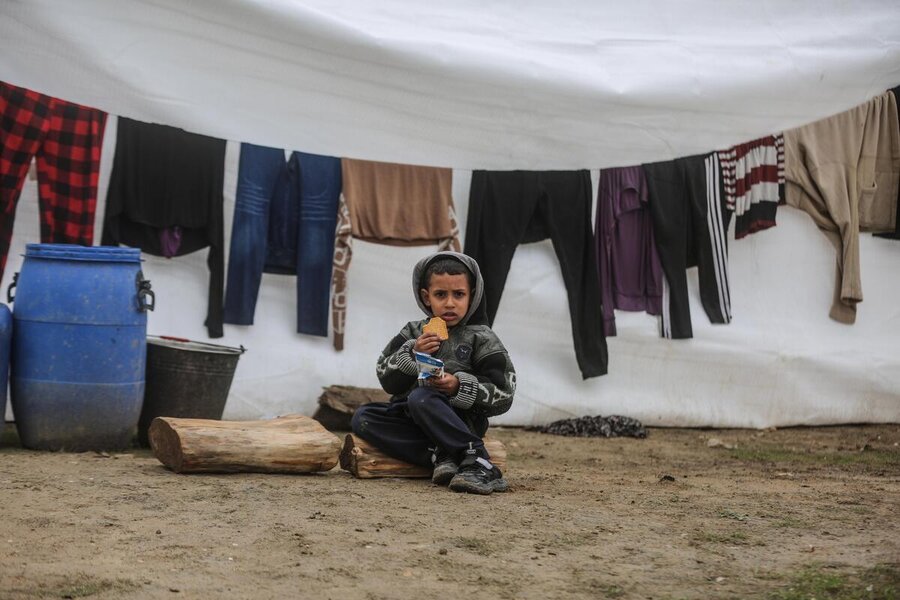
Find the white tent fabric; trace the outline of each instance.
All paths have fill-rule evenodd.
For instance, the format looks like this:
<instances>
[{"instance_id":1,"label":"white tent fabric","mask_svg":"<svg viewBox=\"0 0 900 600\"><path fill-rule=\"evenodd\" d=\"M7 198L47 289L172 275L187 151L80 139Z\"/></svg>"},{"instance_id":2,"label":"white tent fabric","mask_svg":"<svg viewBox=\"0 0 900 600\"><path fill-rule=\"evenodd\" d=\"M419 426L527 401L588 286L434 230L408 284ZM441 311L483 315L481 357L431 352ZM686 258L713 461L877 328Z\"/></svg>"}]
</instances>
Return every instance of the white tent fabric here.
<instances>
[{"instance_id":1,"label":"white tent fabric","mask_svg":"<svg viewBox=\"0 0 900 600\"><path fill-rule=\"evenodd\" d=\"M835 250L804 213L783 207L775 228L729 244L734 321L728 325L710 325L700 305L695 269L689 270L694 340L661 340L656 320L646 315L617 311L618 336L609 340L610 374L583 382L576 364L562 275L549 241L521 246L517 249L494 328L509 350L517 368L518 390L512 410L494 422L523 425L588 414L628 414L652 425L746 427L900 421L900 257L900 242L861 236L862 273L865 298L852 327L828 319L834 280ZM399 248L354 241L354 259L350 269L346 350L335 353L329 339L295 334L295 277L264 274L253 327L225 326L226 337L212 342L245 346L226 410L226 418L263 418L294 412L312 414L322 386L339 383L377 388L374 364L379 351L407 320L420 317L408 280L417 259L437 248ZM205 250L172 260L145 255L144 271L157 294L157 310L149 315L149 333L204 340L208 273ZM14 272L20 269L25 243L39 241L36 181L28 181L19 204L8 267L0 289L5 290ZM238 143L229 143L226 158L226 249L230 235L239 151ZM103 152L100 197L104 199L114 151L116 120L111 118ZM455 170L453 192L463 223L467 215L470 172ZM102 202L95 222L102 223Z\"/></svg>"},{"instance_id":2,"label":"white tent fabric","mask_svg":"<svg viewBox=\"0 0 900 600\"><path fill-rule=\"evenodd\" d=\"M603 168L684 156L749 140L844 110L900 82L900 13L894 0L847 2L840 0L717 2L713 0L601 2L586 1L487 3L470 0L439 4L408 1L250 0L10 0L0 3L0 79L124 116L176 126L217 137L330 155L459 168L534 169Z\"/></svg>"},{"instance_id":3,"label":"white tent fabric","mask_svg":"<svg viewBox=\"0 0 900 600\"><path fill-rule=\"evenodd\" d=\"M845 109L900 82L900 12L892 2L687 3L635 2L596 7L592 3L518 4L488 10L469 1L438 7L410 3L226 2L32 0L0 3L0 79L123 115L232 139L332 155L454 167L454 200L463 223L468 210L469 168L595 168L668 158L724 146ZM806 215L787 208L778 212L779 227L729 244L734 322L726 326L710 326L700 306L695 273L690 272L695 339L684 341L661 340L653 317L617 312L619 336L609 340L611 374L583 382L576 366L562 277L549 241L518 248L494 328L510 350L518 371L519 388L513 408L496 423L529 424L585 414L628 414L653 425L766 427L805 424L900 421L900 242L861 237L864 301L853 327L828 320L834 280L834 249ZM226 326L225 344L245 346L226 412L227 418L258 418L293 412L312 413L321 386L337 383L375 386L374 358L405 321L420 316L408 285L413 263L432 248L398 248L355 242L349 281L347 350L334 353L328 339L294 334L294 278L265 274L253 327ZM146 256L145 271L158 295L158 310L150 316L149 332L203 340L208 274L203 251L174 260ZM25 243L39 240L35 182L28 181L19 205L4 288L20 265ZM230 141L226 161L226 248L230 233L239 145ZM114 151L116 121L111 118L104 144L98 225Z\"/></svg>"}]
</instances>

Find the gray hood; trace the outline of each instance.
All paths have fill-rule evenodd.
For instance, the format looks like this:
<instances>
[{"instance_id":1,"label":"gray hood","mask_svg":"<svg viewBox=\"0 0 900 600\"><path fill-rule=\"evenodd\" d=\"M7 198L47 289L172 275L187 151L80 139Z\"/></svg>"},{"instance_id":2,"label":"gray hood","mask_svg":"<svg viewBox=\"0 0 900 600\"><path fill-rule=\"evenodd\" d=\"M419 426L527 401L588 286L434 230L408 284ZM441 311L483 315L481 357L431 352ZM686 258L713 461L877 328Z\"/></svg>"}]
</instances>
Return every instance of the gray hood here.
<instances>
[{"instance_id":1,"label":"gray hood","mask_svg":"<svg viewBox=\"0 0 900 600\"><path fill-rule=\"evenodd\" d=\"M472 291L469 308L465 316L461 319L458 325L466 325L487 324L486 312L483 301L484 289L483 279L477 262L473 258L461 253L450 251L442 251L428 256L419 261L414 268L412 282L415 299L421 310L428 316L432 316L431 310L422 302L419 290L425 287L421 280L429 264L441 258L453 258L463 264L472 274L475 281L475 285Z\"/></svg>"}]
</instances>

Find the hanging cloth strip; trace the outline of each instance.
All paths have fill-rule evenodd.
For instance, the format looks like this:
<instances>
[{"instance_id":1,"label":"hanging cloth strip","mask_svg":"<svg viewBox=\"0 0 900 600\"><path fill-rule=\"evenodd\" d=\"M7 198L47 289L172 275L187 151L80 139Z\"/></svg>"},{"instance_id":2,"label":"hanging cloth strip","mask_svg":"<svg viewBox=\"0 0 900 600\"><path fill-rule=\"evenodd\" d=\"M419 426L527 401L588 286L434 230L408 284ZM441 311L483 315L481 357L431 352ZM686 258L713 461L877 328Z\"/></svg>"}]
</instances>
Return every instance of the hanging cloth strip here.
<instances>
[{"instance_id":1,"label":"hanging cloth strip","mask_svg":"<svg viewBox=\"0 0 900 600\"><path fill-rule=\"evenodd\" d=\"M42 243L63 243L89 246L93 244L94 222L101 151L107 115L102 111L57 99L23 88L0 82L0 212L0 278L4 272L12 234L16 208L32 159L36 157L40 214L41 239Z\"/></svg>"}]
</instances>

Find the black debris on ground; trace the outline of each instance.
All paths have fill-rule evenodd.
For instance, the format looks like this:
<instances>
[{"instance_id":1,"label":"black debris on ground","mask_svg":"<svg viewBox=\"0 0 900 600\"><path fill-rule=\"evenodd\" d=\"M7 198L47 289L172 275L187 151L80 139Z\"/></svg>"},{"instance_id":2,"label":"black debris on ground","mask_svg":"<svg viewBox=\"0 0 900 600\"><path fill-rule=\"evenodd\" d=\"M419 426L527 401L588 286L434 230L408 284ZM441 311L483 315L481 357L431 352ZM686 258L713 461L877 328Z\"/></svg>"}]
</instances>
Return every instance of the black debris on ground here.
<instances>
[{"instance_id":1,"label":"black debris on ground","mask_svg":"<svg viewBox=\"0 0 900 600\"><path fill-rule=\"evenodd\" d=\"M545 426L538 426L526 427L527 430L550 434L574 437L625 437L646 438L647 433L641 422L634 418L616 415L605 417L597 415L555 421Z\"/></svg>"}]
</instances>

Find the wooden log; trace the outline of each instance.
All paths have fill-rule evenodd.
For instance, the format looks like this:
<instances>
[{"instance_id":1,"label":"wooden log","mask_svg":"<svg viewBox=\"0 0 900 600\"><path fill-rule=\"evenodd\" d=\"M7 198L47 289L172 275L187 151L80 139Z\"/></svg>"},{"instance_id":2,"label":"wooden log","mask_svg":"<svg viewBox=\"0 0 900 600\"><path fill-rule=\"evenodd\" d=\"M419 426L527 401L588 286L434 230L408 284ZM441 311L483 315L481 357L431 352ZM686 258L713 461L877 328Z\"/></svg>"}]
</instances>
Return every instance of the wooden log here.
<instances>
[{"instance_id":1,"label":"wooden log","mask_svg":"<svg viewBox=\"0 0 900 600\"><path fill-rule=\"evenodd\" d=\"M349 434L345 437L343 447L340 453L340 462L341 468L360 478L398 477L403 478L426 478L431 476L431 469L411 464L388 456L364 440L353 434ZM493 463L497 465L503 472L506 468L507 453L504 445L499 440L485 437L484 443Z\"/></svg>"},{"instance_id":2,"label":"wooden log","mask_svg":"<svg viewBox=\"0 0 900 600\"><path fill-rule=\"evenodd\" d=\"M340 440L311 418L300 415L288 415L267 421L227 421L165 417L157 417L152 421L148 434L151 447L158 460L176 473L219 472L305 473L330 470L337 464L341 446Z\"/></svg>"},{"instance_id":3,"label":"wooden log","mask_svg":"<svg viewBox=\"0 0 900 600\"><path fill-rule=\"evenodd\" d=\"M390 396L379 388L365 388L353 386L333 385L324 388L318 400L319 405L313 417L329 430L349 431L351 419L357 408L362 405L374 402L389 402Z\"/></svg>"}]
</instances>

